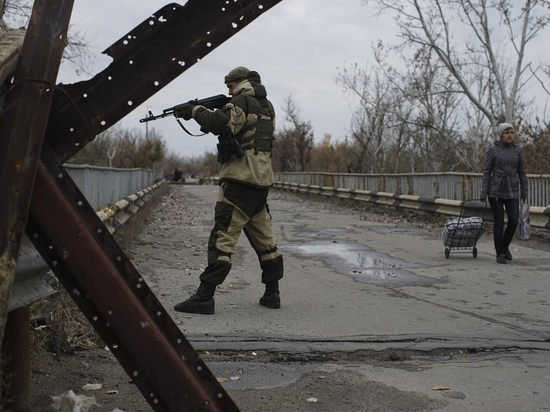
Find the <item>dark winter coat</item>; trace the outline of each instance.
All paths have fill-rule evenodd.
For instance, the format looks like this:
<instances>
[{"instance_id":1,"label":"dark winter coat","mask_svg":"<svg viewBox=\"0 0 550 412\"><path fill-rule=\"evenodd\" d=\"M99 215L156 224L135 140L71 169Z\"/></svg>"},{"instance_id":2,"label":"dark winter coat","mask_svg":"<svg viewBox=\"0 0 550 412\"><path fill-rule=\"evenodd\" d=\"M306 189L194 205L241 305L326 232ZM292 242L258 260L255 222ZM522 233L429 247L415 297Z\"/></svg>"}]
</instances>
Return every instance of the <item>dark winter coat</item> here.
<instances>
[{"instance_id":1,"label":"dark winter coat","mask_svg":"<svg viewBox=\"0 0 550 412\"><path fill-rule=\"evenodd\" d=\"M513 143L506 146L499 140L489 147L486 153L482 182L481 198L484 199L488 196L493 198L506 199L527 198L528 190L528 184L525 165L521 148L517 144Z\"/></svg>"}]
</instances>

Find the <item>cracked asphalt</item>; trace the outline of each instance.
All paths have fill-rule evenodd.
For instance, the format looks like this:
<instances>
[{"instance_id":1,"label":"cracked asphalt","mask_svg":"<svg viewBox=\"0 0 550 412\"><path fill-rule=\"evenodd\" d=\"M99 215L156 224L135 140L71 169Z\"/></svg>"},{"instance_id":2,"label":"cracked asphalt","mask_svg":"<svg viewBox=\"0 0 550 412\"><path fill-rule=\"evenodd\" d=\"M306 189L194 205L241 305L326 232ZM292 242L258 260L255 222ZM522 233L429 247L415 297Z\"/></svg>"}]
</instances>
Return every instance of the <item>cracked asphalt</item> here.
<instances>
[{"instance_id":1,"label":"cracked asphalt","mask_svg":"<svg viewBox=\"0 0 550 412\"><path fill-rule=\"evenodd\" d=\"M239 242L231 274L215 294L216 312L213 316L184 314L173 311L173 305L189 297L198 285L198 276L206 264L206 242L212 225L217 186L173 186L133 241L130 250L135 264L196 350L243 411L393 411L429 410L454 411L549 411L550 356L550 241L542 239L515 240L511 248L515 260L503 266L496 263L489 229L477 243L478 255L475 259L470 250L453 250L447 260L440 237L445 217L427 218L273 189L269 199L274 229L285 258L285 278L280 282L282 309L272 311L257 304L263 290L256 256L243 235Z\"/></svg>"}]
</instances>

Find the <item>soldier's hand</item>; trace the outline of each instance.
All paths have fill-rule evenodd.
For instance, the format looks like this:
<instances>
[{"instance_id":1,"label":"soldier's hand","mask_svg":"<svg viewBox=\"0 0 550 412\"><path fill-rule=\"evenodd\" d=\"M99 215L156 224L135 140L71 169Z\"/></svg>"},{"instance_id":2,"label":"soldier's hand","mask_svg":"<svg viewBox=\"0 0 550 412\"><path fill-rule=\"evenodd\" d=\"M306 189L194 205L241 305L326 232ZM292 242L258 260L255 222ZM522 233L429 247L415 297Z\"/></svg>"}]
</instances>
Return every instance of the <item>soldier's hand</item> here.
<instances>
[{"instance_id":1,"label":"soldier's hand","mask_svg":"<svg viewBox=\"0 0 550 412\"><path fill-rule=\"evenodd\" d=\"M177 110L176 115L181 118L185 120L190 120L192 117L192 111L194 107L193 105L187 103L185 104L184 104Z\"/></svg>"}]
</instances>

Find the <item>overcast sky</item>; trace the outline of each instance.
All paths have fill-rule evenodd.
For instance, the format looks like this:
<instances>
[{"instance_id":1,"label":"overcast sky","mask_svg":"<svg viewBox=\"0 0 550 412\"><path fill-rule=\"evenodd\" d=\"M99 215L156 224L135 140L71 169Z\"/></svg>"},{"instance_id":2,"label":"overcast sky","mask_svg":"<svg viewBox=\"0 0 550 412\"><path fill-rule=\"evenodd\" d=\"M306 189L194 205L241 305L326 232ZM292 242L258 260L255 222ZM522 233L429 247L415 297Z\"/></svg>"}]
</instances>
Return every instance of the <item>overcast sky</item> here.
<instances>
[{"instance_id":1,"label":"overcast sky","mask_svg":"<svg viewBox=\"0 0 550 412\"><path fill-rule=\"evenodd\" d=\"M363 69L371 56L371 44L381 37L391 42L396 40L391 19L379 20L372 17L373 11L362 5L360 0L282 0L279 4L265 13L194 65L123 119L122 125L127 128L146 128L139 120L149 109L155 114L161 113L163 109L188 100L228 92L222 79L232 68L242 65L259 72L277 112L279 129L285 125L283 109L285 97L291 96L298 105L302 120L311 122L316 142L320 142L325 134L331 134L334 140L343 140L349 132L352 111L350 101L335 82L335 78L342 67L356 63ZM161 0L75 0L71 24L91 41L92 51L97 58L96 65L91 69L93 76L111 64L111 58L100 53L169 2ZM150 127L162 133L169 150L184 156L201 155L207 150L214 151L217 139L211 135L198 138L186 135L172 117L148 123ZM58 81L66 84L86 79L90 76L76 77L72 68L64 64L61 69ZM192 128L195 122L187 122Z\"/></svg>"}]
</instances>

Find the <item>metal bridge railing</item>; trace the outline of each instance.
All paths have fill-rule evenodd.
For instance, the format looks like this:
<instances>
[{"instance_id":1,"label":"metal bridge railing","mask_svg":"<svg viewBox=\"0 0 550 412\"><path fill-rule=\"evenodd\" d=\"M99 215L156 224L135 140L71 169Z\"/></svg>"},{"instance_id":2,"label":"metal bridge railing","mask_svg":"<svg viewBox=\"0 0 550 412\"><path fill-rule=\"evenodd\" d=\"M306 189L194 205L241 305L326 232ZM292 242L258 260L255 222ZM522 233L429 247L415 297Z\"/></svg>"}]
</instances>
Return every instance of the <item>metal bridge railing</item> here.
<instances>
[{"instance_id":1,"label":"metal bridge railing","mask_svg":"<svg viewBox=\"0 0 550 412\"><path fill-rule=\"evenodd\" d=\"M79 165L65 164L64 167L82 192L90 204L96 211L130 195L153 185L155 179L154 172L150 170L139 168L126 169L85 165Z\"/></svg>"},{"instance_id":2,"label":"metal bridge railing","mask_svg":"<svg viewBox=\"0 0 550 412\"><path fill-rule=\"evenodd\" d=\"M152 171L144 169L121 169L83 165L85 166L63 165L75 182L108 230L112 233L126 222L156 191L165 182L153 183L154 176ZM25 234L22 238L14 283L8 307L9 311L25 306L56 291L50 286L52 277L48 274L49 268Z\"/></svg>"},{"instance_id":3,"label":"metal bridge railing","mask_svg":"<svg viewBox=\"0 0 550 412\"><path fill-rule=\"evenodd\" d=\"M455 200L460 201L466 199L480 199L482 173L429 173L407 174L355 174L333 173L292 173L275 173L275 180L279 182L322 187L330 187L336 189L343 189L390 193L398 195L407 195L425 198ZM528 174L529 196L528 201L531 206L546 207L550 206L550 175L538 175Z\"/></svg>"},{"instance_id":4,"label":"metal bridge railing","mask_svg":"<svg viewBox=\"0 0 550 412\"><path fill-rule=\"evenodd\" d=\"M364 201L404 209L410 209L430 213L439 213L444 215L457 216L461 214L463 200L480 198L481 186L481 174L471 174L449 173L435 174L371 175L316 173L275 173L275 188L351 200ZM549 193L548 188L550 175L528 175L529 188L530 222L532 227L550 229L550 207L548 203ZM492 220L492 213L488 213L487 219ZM479 204L474 209L482 208L483 202Z\"/></svg>"}]
</instances>

